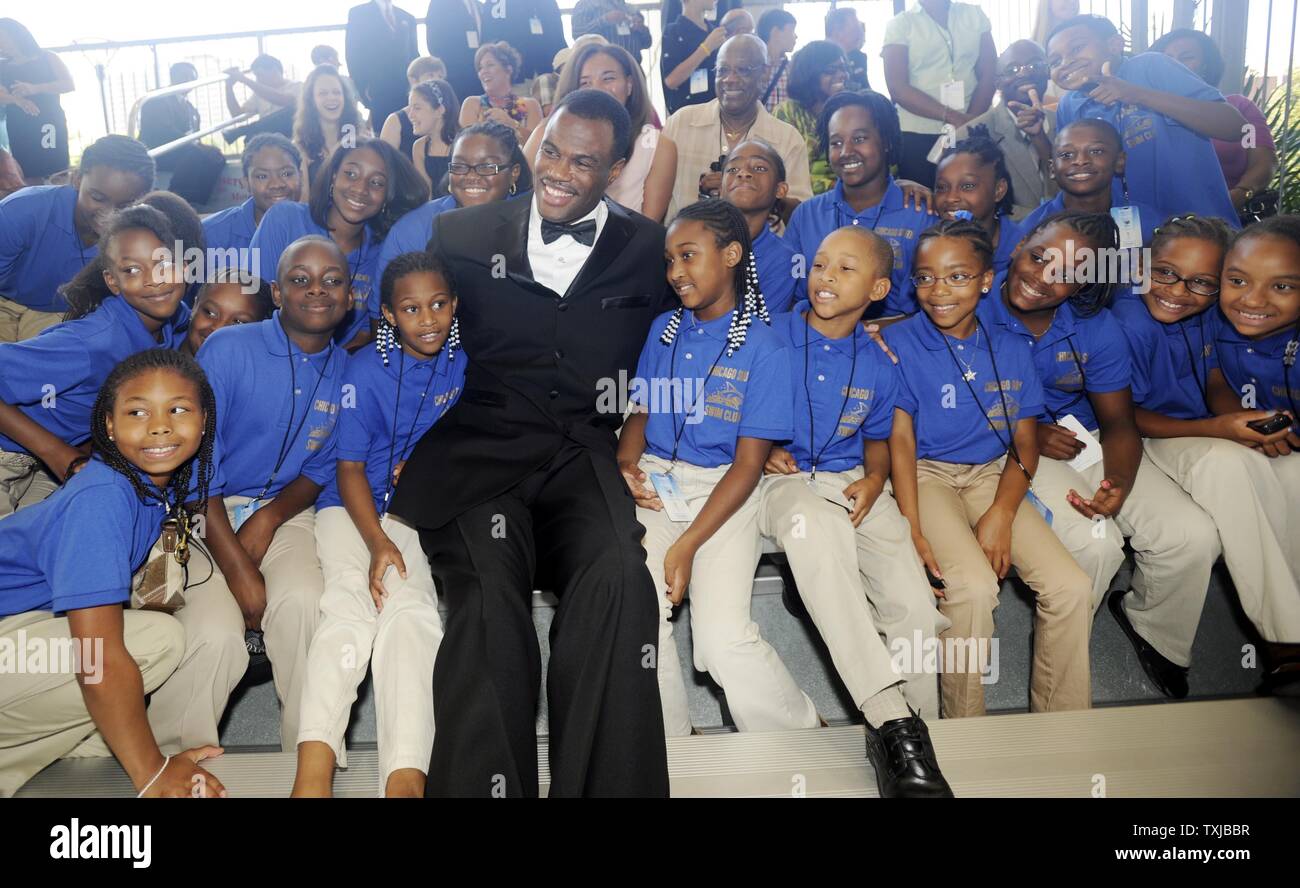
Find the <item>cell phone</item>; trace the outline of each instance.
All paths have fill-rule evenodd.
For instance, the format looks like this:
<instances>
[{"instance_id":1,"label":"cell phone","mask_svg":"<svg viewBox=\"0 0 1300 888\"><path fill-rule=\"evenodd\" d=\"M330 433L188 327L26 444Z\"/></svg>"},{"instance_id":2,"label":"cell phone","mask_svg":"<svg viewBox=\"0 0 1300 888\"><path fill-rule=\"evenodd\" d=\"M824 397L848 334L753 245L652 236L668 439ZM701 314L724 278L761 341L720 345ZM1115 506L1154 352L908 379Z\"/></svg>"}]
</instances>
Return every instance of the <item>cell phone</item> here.
<instances>
[{"instance_id":1,"label":"cell phone","mask_svg":"<svg viewBox=\"0 0 1300 888\"><path fill-rule=\"evenodd\" d=\"M1292 423L1291 417L1286 414L1277 414L1273 416L1259 420L1248 422L1247 427L1262 435L1272 435L1290 427Z\"/></svg>"},{"instance_id":2,"label":"cell phone","mask_svg":"<svg viewBox=\"0 0 1300 888\"><path fill-rule=\"evenodd\" d=\"M925 571L927 579L932 588L942 590L946 589L946 582L932 573L928 567L926 567Z\"/></svg>"}]
</instances>

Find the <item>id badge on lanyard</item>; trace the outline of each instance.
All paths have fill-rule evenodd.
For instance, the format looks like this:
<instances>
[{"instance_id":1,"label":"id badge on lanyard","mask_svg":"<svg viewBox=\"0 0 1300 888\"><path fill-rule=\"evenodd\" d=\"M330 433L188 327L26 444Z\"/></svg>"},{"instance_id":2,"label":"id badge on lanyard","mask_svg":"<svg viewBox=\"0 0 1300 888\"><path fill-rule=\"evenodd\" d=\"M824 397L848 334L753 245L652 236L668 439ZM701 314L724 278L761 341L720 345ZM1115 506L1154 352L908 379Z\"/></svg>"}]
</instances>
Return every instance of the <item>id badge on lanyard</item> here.
<instances>
[{"instance_id":1,"label":"id badge on lanyard","mask_svg":"<svg viewBox=\"0 0 1300 888\"><path fill-rule=\"evenodd\" d=\"M673 475L669 473L650 473L650 479L657 495L663 503L665 512L671 521L678 523L689 523L691 519L689 504Z\"/></svg>"},{"instance_id":2,"label":"id badge on lanyard","mask_svg":"<svg viewBox=\"0 0 1300 888\"><path fill-rule=\"evenodd\" d=\"M1124 249L1137 249L1143 246L1142 228L1139 208L1135 206L1119 206L1111 208L1110 212L1119 230L1119 248Z\"/></svg>"},{"instance_id":3,"label":"id badge on lanyard","mask_svg":"<svg viewBox=\"0 0 1300 888\"><path fill-rule=\"evenodd\" d=\"M245 503L235 506L233 512L232 529L237 533L239 530L248 519L269 501L258 498Z\"/></svg>"}]
</instances>

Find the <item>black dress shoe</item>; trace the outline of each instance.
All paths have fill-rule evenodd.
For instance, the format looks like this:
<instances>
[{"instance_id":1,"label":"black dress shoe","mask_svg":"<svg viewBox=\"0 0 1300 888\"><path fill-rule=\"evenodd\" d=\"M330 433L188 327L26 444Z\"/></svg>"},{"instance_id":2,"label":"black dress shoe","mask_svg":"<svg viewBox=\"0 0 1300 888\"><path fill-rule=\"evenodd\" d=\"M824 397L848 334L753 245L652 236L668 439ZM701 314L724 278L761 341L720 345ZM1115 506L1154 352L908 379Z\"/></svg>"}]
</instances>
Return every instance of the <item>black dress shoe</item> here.
<instances>
[{"instance_id":1,"label":"black dress shoe","mask_svg":"<svg viewBox=\"0 0 1300 888\"><path fill-rule=\"evenodd\" d=\"M953 794L938 765L936 755L925 723L918 715L887 721L878 729L866 724L866 752L875 772L880 796L884 798L952 798Z\"/></svg>"},{"instance_id":2,"label":"black dress shoe","mask_svg":"<svg viewBox=\"0 0 1300 888\"><path fill-rule=\"evenodd\" d=\"M1117 591L1109 597L1109 607L1116 621L1132 643L1142 668L1150 680L1161 693L1173 699L1184 699L1188 694L1188 668L1179 666L1166 658L1139 635L1126 615L1122 603L1125 592Z\"/></svg>"}]
</instances>

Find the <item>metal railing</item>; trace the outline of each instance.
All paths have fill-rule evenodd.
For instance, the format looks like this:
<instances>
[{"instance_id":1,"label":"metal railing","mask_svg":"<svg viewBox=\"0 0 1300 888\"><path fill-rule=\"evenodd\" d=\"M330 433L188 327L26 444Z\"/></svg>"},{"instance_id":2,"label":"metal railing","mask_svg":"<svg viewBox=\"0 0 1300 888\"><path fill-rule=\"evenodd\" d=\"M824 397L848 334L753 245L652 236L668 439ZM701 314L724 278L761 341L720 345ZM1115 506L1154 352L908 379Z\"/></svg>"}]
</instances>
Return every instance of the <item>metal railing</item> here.
<instances>
[{"instance_id":1,"label":"metal railing","mask_svg":"<svg viewBox=\"0 0 1300 888\"><path fill-rule=\"evenodd\" d=\"M140 130L140 119L145 104L151 100L168 96L184 94L206 86L226 83L227 77L223 74L217 76L176 84L150 91L136 99L128 112L127 134L134 138L139 138ZM200 127L199 130L150 149L149 155L156 158L186 144L190 144L234 126L243 124L259 118L260 114L252 112L242 112L216 123Z\"/></svg>"}]
</instances>

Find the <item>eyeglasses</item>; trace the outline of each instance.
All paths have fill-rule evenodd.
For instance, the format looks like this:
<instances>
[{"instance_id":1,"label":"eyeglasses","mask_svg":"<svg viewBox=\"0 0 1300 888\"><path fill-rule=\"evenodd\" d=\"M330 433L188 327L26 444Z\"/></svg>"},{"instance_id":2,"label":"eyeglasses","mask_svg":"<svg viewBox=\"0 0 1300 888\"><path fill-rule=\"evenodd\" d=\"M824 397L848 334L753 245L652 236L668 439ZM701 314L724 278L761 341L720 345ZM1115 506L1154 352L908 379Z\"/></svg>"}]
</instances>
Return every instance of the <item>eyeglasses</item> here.
<instances>
[{"instance_id":1,"label":"eyeglasses","mask_svg":"<svg viewBox=\"0 0 1300 888\"><path fill-rule=\"evenodd\" d=\"M917 289L928 289L941 282L953 287L964 287L972 284L979 276L963 272L956 272L946 276L937 276L925 273L915 274L909 279Z\"/></svg>"},{"instance_id":2,"label":"eyeglasses","mask_svg":"<svg viewBox=\"0 0 1300 888\"><path fill-rule=\"evenodd\" d=\"M473 165L461 162L450 162L447 167L450 173L456 175L464 175L472 171L479 176L486 177L496 176L509 168L505 165L494 163L481 163Z\"/></svg>"},{"instance_id":3,"label":"eyeglasses","mask_svg":"<svg viewBox=\"0 0 1300 888\"><path fill-rule=\"evenodd\" d=\"M848 72L847 66L843 64L834 64L829 66L822 71L822 75L830 75L847 74Z\"/></svg>"},{"instance_id":4,"label":"eyeglasses","mask_svg":"<svg viewBox=\"0 0 1300 888\"><path fill-rule=\"evenodd\" d=\"M1220 293L1220 283L1216 280L1204 277L1181 277L1171 268L1160 266L1153 266L1150 273L1153 280L1164 285L1173 285L1181 282L1190 293L1203 296L1214 296Z\"/></svg>"},{"instance_id":5,"label":"eyeglasses","mask_svg":"<svg viewBox=\"0 0 1300 888\"><path fill-rule=\"evenodd\" d=\"M1012 78L1020 76L1023 73L1037 73L1046 69L1047 65L1045 62L1036 60L1031 62L1008 65L1002 72L1003 76Z\"/></svg>"},{"instance_id":6,"label":"eyeglasses","mask_svg":"<svg viewBox=\"0 0 1300 888\"><path fill-rule=\"evenodd\" d=\"M715 78L719 80L728 78L733 75L742 79L752 79L762 68L762 66L733 66L720 65L715 68Z\"/></svg>"}]
</instances>

